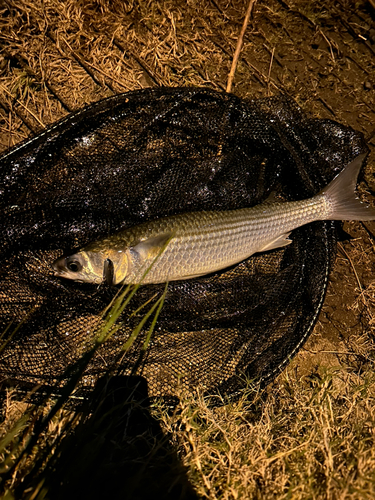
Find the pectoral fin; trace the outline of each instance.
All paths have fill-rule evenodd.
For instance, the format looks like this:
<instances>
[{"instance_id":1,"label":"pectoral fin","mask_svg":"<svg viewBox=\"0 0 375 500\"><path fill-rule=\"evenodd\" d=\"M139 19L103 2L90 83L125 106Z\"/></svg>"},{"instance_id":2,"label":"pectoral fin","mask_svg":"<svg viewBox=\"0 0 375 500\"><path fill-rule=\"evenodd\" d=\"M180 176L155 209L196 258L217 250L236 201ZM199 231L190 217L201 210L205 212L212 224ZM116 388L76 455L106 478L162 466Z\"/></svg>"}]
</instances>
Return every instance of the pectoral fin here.
<instances>
[{"instance_id":1,"label":"pectoral fin","mask_svg":"<svg viewBox=\"0 0 375 500\"><path fill-rule=\"evenodd\" d=\"M173 235L170 231L169 233L164 233L160 235L154 236L141 241L132 247L131 246L131 251L139 255L137 257L143 261L150 259L155 259L165 248L169 242Z\"/></svg>"},{"instance_id":2,"label":"pectoral fin","mask_svg":"<svg viewBox=\"0 0 375 500\"><path fill-rule=\"evenodd\" d=\"M291 232L288 233L286 233L279 236L275 239L268 243L262 248L257 251L261 252L277 248L286 246L293 242L289 238Z\"/></svg>"}]
</instances>

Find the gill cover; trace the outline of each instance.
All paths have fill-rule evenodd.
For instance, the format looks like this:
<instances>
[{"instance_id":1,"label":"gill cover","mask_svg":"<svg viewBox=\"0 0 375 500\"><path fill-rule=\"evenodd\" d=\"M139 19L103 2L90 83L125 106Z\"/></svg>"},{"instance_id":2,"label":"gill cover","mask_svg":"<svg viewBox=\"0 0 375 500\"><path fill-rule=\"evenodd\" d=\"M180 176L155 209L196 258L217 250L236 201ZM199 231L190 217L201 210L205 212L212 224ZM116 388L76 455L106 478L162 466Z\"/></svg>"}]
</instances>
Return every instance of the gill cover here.
<instances>
[{"instance_id":1,"label":"gill cover","mask_svg":"<svg viewBox=\"0 0 375 500\"><path fill-rule=\"evenodd\" d=\"M117 285L123 283L129 273L129 250L127 249L122 250L124 251L112 250L105 252L102 267L102 274L103 278L109 286Z\"/></svg>"}]
</instances>

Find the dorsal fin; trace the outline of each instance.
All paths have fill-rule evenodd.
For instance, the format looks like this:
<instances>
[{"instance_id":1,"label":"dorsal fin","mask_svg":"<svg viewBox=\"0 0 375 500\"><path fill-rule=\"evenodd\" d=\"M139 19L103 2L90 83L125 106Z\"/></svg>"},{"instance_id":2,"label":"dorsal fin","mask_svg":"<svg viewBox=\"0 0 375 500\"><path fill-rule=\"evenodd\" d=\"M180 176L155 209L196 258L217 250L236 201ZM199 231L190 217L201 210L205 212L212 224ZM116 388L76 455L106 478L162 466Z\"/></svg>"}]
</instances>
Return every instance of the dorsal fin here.
<instances>
[{"instance_id":1,"label":"dorsal fin","mask_svg":"<svg viewBox=\"0 0 375 500\"><path fill-rule=\"evenodd\" d=\"M271 191L269 195L262 203L263 204L279 203L282 201L278 195L276 191Z\"/></svg>"}]
</instances>

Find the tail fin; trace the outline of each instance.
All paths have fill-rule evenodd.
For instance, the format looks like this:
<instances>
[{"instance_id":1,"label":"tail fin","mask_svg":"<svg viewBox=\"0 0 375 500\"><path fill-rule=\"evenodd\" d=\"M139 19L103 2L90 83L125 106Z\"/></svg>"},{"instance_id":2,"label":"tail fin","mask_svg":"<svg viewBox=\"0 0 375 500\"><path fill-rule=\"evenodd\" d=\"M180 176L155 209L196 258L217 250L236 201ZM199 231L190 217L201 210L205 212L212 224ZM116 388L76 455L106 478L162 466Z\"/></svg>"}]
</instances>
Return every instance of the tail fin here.
<instances>
[{"instance_id":1,"label":"tail fin","mask_svg":"<svg viewBox=\"0 0 375 500\"><path fill-rule=\"evenodd\" d=\"M350 163L332 180L330 184L318 194L324 195L330 206L330 213L328 218L332 220L375 220L375 209L367 206L358 199L355 191L358 175L366 154L361 154Z\"/></svg>"}]
</instances>

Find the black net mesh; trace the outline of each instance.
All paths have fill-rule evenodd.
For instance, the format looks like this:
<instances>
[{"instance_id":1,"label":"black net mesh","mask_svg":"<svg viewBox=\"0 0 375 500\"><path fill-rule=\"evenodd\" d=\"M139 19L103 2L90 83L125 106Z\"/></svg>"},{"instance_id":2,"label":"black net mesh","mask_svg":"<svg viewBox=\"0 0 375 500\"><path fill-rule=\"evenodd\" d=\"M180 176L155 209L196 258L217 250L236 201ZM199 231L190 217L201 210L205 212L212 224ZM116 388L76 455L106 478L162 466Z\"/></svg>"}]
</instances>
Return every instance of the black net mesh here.
<instances>
[{"instance_id":1,"label":"black net mesh","mask_svg":"<svg viewBox=\"0 0 375 500\"><path fill-rule=\"evenodd\" d=\"M331 121L308 118L288 97L281 96L250 102L229 94L194 88L162 88L135 91L107 99L70 116L3 156L0 162L1 246L0 327L8 341L0 354L0 372L3 379L52 387L59 385L67 367L80 357L101 322L101 313L117 291L104 285L98 286L66 281L53 276L51 264L57 257L113 232L157 217L189 211L234 209L259 204L274 190L286 199L301 199L315 194L344 166L367 148L360 134ZM257 255L221 272L191 280L171 283L148 350L137 371L148 380L150 396L174 396L180 387L190 390L200 385L209 392L220 390L222 394L234 394L242 387L244 375L256 379L270 380L306 340L321 308L335 251L335 231L333 222L317 222L300 228L292 233L293 244L286 248ZM97 353L85 372L81 385L91 387L109 365L142 316L142 311L131 317L128 312L123 315L121 328ZM148 299L155 300L163 293L164 285L148 285L140 288L131 303L132 312ZM142 331L131 350L121 361L120 372L129 374L138 356L145 335Z\"/></svg>"}]
</instances>

